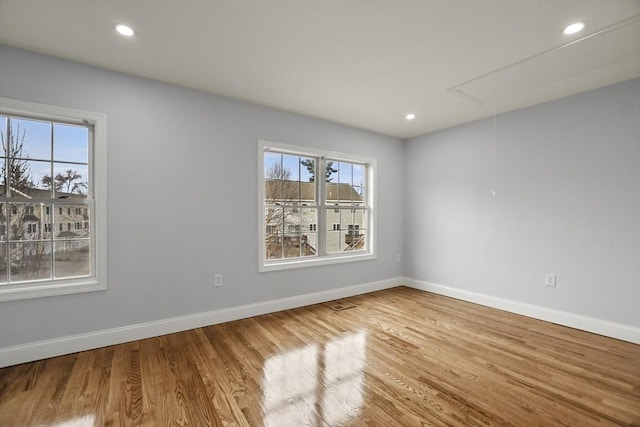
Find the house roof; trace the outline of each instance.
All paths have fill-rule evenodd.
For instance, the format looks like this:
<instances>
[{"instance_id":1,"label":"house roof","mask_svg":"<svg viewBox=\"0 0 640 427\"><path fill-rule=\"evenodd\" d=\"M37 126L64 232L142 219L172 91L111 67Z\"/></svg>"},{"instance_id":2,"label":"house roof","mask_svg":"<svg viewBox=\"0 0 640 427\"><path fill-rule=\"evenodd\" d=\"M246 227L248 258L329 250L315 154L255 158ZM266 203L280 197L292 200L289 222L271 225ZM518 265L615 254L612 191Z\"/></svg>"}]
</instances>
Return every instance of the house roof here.
<instances>
[{"instance_id":1,"label":"house roof","mask_svg":"<svg viewBox=\"0 0 640 427\"><path fill-rule=\"evenodd\" d=\"M72 231L62 231L56 235L56 237L61 238L72 238L80 236L76 233Z\"/></svg>"},{"instance_id":2,"label":"house roof","mask_svg":"<svg viewBox=\"0 0 640 427\"><path fill-rule=\"evenodd\" d=\"M25 200L34 199L42 200L43 199L51 199L51 190L39 189L37 188L17 189L12 186L12 192L18 194L20 198L20 196L25 198ZM79 194L56 191L55 195L57 199L79 199L84 198L87 196ZM5 186L0 184L0 195L5 195Z\"/></svg>"},{"instance_id":3,"label":"house roof","mask_svg":"<svg viewBox=\"0 0 640 427\"><path fill-rule=\"evenodd\" d=\"M314 182L304 182L285 180L266 180L265 185L265 195L267 199L278 200L290 200L311 201L315 199L316 186ZM350 201L357 202L362 202L363 198L358 192L355 186L345 183L326 183L325 187L327 194L326 200L330 202Z\"/></svg>"}]
</instances>

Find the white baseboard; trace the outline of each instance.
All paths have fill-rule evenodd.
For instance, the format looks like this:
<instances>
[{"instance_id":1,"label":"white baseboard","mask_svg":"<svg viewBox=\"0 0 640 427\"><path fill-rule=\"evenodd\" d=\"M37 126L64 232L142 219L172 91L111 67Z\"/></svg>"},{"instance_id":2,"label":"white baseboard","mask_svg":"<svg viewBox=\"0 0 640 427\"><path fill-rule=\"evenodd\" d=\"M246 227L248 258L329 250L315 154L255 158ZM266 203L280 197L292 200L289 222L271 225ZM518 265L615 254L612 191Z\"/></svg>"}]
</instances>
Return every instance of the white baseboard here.
<instances>
[{"instance_id":1,"label":"white baseboard","mask_svg":"<svg viewBox=\"0 0 640 427\"><path fill-rule=\"evenodd\" d=\"M574 328L637 344L640 344L640 328L627 325L574 314L506 299L459 289L409 278L404 278L404 284L409 287L495 308L514 313Z\"/></svg>"},{"instance_id":2,"label":"white baseboard","mask_svg":"<svg viewBox=\"0 0 640 427\"><path fill-rule=\"evenodd\" d=\"M233 307L127 326L24 344L15 346L0 348L0 367L4 367L27 362L138 340L236 320L319 303L399 286L403 284L403 277L396 278L336 289Z\"/></svg>"}]
</instances>

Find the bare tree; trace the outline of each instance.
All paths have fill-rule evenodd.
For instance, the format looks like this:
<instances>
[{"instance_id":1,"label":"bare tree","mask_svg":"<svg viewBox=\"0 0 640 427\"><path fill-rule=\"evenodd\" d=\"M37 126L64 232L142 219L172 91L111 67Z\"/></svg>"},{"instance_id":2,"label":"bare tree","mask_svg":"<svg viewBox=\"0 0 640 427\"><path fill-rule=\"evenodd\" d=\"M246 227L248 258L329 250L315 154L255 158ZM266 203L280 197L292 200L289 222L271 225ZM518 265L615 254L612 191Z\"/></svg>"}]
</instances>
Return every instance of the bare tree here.
<instances>
[{"instance_id":1,"label":"bare tree","mask_svg":"<svg viewBox=\"0 0 640 427\"><path fill-rule=\"evenodd\" d=\"M3 149L6 150L7 158L6 162L3 162L0 171L0 185L4 185L6 189L10 189L10 192L15 192L23 196L28 196L35 185L32 180L31 170L28 162L29 156L24 150L24 142L26 135L26 130L21 130L18 124L14 129L10 121L7 130L9 131L5 134L4 129L0 131L0 137Z\"/></svg>"},{"instance_id":2,"label":"bare tree","mask_svg":"<svg viewBox=\"0 0 640 427\"><path fill-rule=\"evenodd\" d=\"M68 194L84 194L88 186L86 181L82 180L82 175L75 170L67 169L64 174L59 173L52 179L49 175L45 175L42 179L42 183L45 187L50 189L53 184L53 186L55 191L64 192Z\"/></svg>"}]
</instances>

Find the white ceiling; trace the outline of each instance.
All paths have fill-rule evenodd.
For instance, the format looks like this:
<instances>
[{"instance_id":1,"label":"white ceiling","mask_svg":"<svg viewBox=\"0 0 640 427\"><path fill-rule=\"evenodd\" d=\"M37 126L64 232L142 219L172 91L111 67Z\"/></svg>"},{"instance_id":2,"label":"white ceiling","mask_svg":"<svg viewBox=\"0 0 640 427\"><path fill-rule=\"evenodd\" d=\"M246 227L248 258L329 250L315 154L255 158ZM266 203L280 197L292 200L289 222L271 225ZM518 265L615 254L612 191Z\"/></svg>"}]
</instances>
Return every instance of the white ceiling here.
<instances>
[{"instance_id":1,"label":"white ceiling","mask_svg":"<svg viewBox=\"0 0 640 427\"><path fill-rule=\"evenodd\" d=\"M495 104L497 112L508 111L640 76L640 0L433 0L429 1L333 0L248 1L204 0L0 0L0 43L278 108L402 138L406 138L491 115ZM115 23L126 23L138 31L135 37L128 40L112 31ZM580 19L588 24L583 32L569 37L561 32L566 25ZM418 118L408 122L403 117L413 111Z\"/></svg>"}]
</instances>

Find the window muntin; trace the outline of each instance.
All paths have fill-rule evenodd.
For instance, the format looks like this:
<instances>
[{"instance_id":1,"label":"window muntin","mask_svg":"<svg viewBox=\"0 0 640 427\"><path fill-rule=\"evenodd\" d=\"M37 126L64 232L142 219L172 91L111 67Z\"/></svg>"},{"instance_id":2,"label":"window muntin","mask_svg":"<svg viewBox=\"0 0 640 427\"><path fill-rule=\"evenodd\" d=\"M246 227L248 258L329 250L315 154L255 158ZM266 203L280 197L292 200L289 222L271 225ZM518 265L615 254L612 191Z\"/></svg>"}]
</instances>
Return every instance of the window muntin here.
<instances>
[{"instance_id":1,"label":"window muntin","mask_svg":"<svg viewBox=\"0 0 640 427\"><path fill-rule=\"evenodd\" d=\"M5 98L0 98L0 255L0 301L101 290L106 288L106 228L103 223L98 228L94 222L96 218L105 218L106 184L105 115ZM97 203L100 199L100 210L96 216Z\"/></svg>"},{"instance_id":2,"label":"window muntin","mask_svg":"<svg viewBox=\"0 0 640 427\"><path fill-rule=\"evenodd\" d=\"M371 160L354 160L348 156L343 158L335 153L328 153L261 141L259 150L261 170L260 174L262 231L261 236L261 271L310 265L317 263L340 262L353 258L375 257L373 249L373 234L369 226L372 213L370 180L373 173Z\"/></svg>"}]
</instances>

